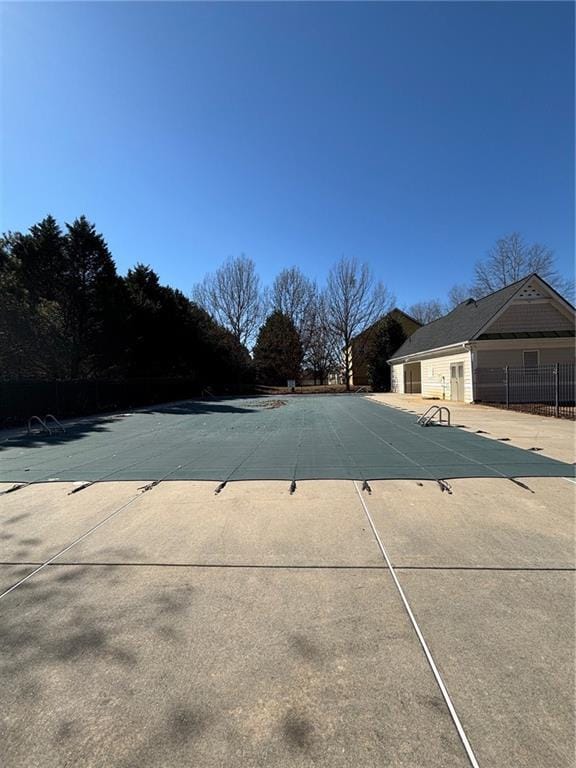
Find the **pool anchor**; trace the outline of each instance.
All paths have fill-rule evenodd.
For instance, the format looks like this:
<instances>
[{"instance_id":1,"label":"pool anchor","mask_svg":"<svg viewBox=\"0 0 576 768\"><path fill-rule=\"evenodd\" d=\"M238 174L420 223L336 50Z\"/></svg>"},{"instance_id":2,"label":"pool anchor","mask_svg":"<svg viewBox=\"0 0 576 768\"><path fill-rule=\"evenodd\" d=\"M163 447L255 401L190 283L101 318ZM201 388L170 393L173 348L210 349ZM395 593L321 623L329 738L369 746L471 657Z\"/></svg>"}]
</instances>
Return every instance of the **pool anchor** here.
<instances>
[{"instance_id":1,"label":"pool anchor","mask_svg":"<svg viewBox=\"0 0 576 768\"><path fill-rule=\"evenodd\" d=\"M448 482L446 480L442 479L437 479L437 482L442 492L447 492L450 496L453 493L452 488Z\"/></svg>"},{"instance_id":2,"label":"pool anchor","mask_svg":"<svg viewBox=\"0 0 576 768\"><path fill-rule=\"evenodd\" d=\"M158 479L138 488L138 490L142 490L143 494L144 493L151 490L159 484L162 481Z\"/></svg>"},{"instance_id":3,"label":"pool anchor","mask_svg":"<svg viewBox=\"0 0 576 768\"><path fill-rule=\"evenodd\" d=\"M31 484L29 483L16 483L7 489L0 492L0 495L5 495L16 491L29 485Z\"/></svg>"},{"instance_id":4,"label":"pool anchor","mask_svg":"<svg viewBox=\"0 0 576 768\"><path fill-rule=\"evenodd\" d=\"M508 478L511 482L525 490L529 491L530 493L535 494L535 491L529 487L529 486L515 478Z\"/></svg>"},{"instance_id":5,"label":"pool anchor","mask_svg":"<svg viewBox=\"0 0 576 768\"><path fill-rule=\"evenodd\" d=\"M85 481L87 482L82 482L69 491L67 495L72 495L81 491L93 485L94 485L95 481Z\"/></svg>"}]
</instances>

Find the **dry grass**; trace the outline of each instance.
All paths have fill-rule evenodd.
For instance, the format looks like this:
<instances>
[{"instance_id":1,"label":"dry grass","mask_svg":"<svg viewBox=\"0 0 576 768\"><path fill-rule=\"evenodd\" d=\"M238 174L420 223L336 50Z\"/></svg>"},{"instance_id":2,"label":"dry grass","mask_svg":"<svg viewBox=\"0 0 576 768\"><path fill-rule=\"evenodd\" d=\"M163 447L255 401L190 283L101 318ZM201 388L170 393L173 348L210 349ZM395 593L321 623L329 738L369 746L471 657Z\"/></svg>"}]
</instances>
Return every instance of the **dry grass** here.
<instances>
[{"instance_id":1,"label":"dry grass","mask_svg":"<svg viewBox=\"0 0 576 768\"><path fill-rule=\"evenodd\" d=\"M244 404L249 407L263 409L274 409L286 405L286 401L277 399L271 399L267 400L262 400L250 401Z\"/></svg>"},{"instance_id":2,"label":"dry grass","mask_svg":"<svg viewBox=\"0 0 576 768\"><path fill-rule=\"evenodd\" d=\"M297 386L293 388L283 387L257 386L257 391L259 394L270 395L303 394L332 394L345 393L347 388L343 385L310 385L308 386Z\"/></svg>"}]
</instances>

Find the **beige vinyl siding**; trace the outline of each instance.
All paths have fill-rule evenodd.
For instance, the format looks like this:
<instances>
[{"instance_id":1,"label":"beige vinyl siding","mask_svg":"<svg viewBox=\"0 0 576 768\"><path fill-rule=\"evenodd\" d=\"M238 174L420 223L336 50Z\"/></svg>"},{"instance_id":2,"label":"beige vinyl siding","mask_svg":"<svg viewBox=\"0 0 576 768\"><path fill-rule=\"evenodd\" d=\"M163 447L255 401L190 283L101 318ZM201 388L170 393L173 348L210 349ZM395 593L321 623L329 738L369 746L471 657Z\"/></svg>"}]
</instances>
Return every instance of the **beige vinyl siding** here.
<instances>
[{"instance_id":1,"label":"beige vinyl siding","mask_svg":"<svg viewBox=\"0 0 576 768\"><path fill-rule=\"evenodd\" d=\"M395 364L391 366L391 391L398 393L404 393L404 383L403 364Z\"/></svg>"},{"instance_id":2,"label":"beige vinyl siding","mask_svg":"<svg viewBox=\"0 0 576 768\"><path fill-rule=\"evenodd\" d=\"M571 347L557 348L539 347L538 344L527 344L525 348L528 349L540 349L540 364L542 365L556 363L564 363L575 362L576 358L576 351L573 345Z\"/></svg>"},{"instance_id":3,"label":"beige vinyl siding","mask_svg":"<svg viewBox=\"0 0 576 768\"><path fill-rule=\"evenodd\" d=\"M494 333L533 332L550 331L565 331L574 329L573 321L550 303L521 301L513 304L484 331Z\"/></svg>"},{"instance_id":4,"label":"beige vinyl siding","mask_svg":"<svg viewBox=\"0 0 576 768\"><path fill-rule=\"evenodd\" d=\"M471 359L470 352L455 354L450 354L421 361L422 397L427 398L436 398L450 400L450 365L454 363L464 363L464 402L472 402L473 398L472 380Z\"/></svg>"},{"instance_id":5,"label":"beige vinyl siding","mask_svg":"<svg viewBox=\"0 0 576 768\"><path fill-rule=\"evenodd\" d=\"M552 347L541 345L538 339L524 339L522 348L508 349L477 350L477 367L488 367L523 366L523 350L539 350L540 365L575 362L576 356L574 344L558 347Z\"/></svg>"}]
</instances>

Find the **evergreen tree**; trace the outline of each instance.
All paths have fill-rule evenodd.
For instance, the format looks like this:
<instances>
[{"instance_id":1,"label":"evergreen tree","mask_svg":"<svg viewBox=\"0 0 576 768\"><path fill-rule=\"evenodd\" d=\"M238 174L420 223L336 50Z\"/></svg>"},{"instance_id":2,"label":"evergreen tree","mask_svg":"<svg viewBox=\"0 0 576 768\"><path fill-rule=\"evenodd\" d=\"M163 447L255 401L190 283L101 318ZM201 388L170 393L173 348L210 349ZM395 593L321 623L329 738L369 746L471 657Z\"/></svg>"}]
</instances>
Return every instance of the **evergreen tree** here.
<instances>
[{"instance_id":1,"label":"evergreen tree","mask_svg":"<svg viewBox=\"0 0 576 768\"><path fill-rule=\"evenodd\" d=\"M187 299L181 292L161 285L157 275L149 266L139 264L128 272L125 282L128 298L128 318L127 323L129 343L127 349L128 371L131 376L185 376L196 380L198 390L209 387L219 392L230 392L241 391L252 385L251 361L246 348L241 345L232 333L216 323L205 310Z\"/></svg>"},{"instance_id":2,"label":"evergreen tree","mask_svg":"<svg viewBox=\"0 0 576 768\"><path fill-rule=\"evenodd\" d=\"M149 266L139 264L129 270L124 281L128 299L127 324L127 332L128 342L126 356L129 375L140 376L157 375L162 366L165 349L163 341L170 329L162 328L160 316L162 305L162 292L158 276ZM171 375L168 370L165 375Z\"/></svg>"},{"instance_id":3,"label":"evergreen tree","mask_svg":"<svg viewBox=\"0 0 576 768\"><path fill-rule=\"evenodd\" d=\"M185 377L194 381L191 392L210 386L217 393L246 391L253 385L253 365L247 350L232 333L221 326L203 309L193 303L181 292L161 284L155 271L139 263L122 279L118 275L105 239L85 217L77 218L63 233L50 215L24 233L8 233L0 238L0 375L4 380L33 379L105 378L130 376L151 378Z\"/></svg>"},{"instance_id":4,"label":"evergreen tree","mask_svg":"<svg viewBox=\"0 0 576 768\"><path fill-rule=\"evenodd\" d=\"M390 391L391 383L391 369L387 362L406 339L406 335L401 324L388 315L381 319L377 324L366 354L369 380L374 391Z\"/></svg>"},{"instance_id":5,"label":"evergreen tree","mask_svg":"<svg viewBox=\"0 0 576 768\"><path fill-rule=\"evenodd\" d=\"M204 309L192 303L190 310L192 316L195 320L197 331L197 345L195 358L200 383L203 387L208 386L220 393L236 393L252 390L254 383L254 367L247 349L236 337L231 331L216 323Z\"/></svg>"},{"instance_id":6,"label":"evergreen tree","mask_svg":"<svg viewBox=\"0 0 576 768\"><path fill-rule=\"evenodd\" d=\"M0 239L0 376L6 380L28 378L57 378L65 374L67 367L68 348L64 325L64 316L61 305L57 301L44 297L40 287L33 282L35 273L40 279L45 273L39 268L36 274L32 268L33 260L28 257L34 251L33 234L8 233Z\"/></svg>"},{"instance_id":7,"label":"evergreen tree","mask_svg":"<svg viewBox=\"0 0 576 768\"><path fill-rule=\"evenodd\" d=\"M259 380L265 384L285 386L288 379L296 379L300 378L302 359L302 348L298 332L293 322L280 311L274 311L268 318L260 330L254 350L254 362Z\"/></svg>"},{"instance_id":8,"label":"evergreen tree","mask_svg":"<svg viewBox=\"0 0 576 768\"><path fill-rule=\"evenodd\" d=\"M123 297L122 284L116 273L115 265L105 240L84 215L70 224L66 224L67 232L65 236L65 269L63 277L66 299L67 327L72 349L69 375L73 378L117 374L117 365L122 351L124 334L122 301Z\"/></svg>"},{"instance_id":9,"label":"evergreen tree","mask_svg":"<svg viewBox=\"0 0 576 768\"><path fill-rule=\"evenodd\" d=\"M44 299L50 301L61 301L65 300L62 278L66 268L66 258L64 250L65 241L60 228L53 216L48 215L40 222L32 226L27 234L19 236L15 251L15 255L19 258L22 284L33 301Z\"/></svg>"}]
</instances>

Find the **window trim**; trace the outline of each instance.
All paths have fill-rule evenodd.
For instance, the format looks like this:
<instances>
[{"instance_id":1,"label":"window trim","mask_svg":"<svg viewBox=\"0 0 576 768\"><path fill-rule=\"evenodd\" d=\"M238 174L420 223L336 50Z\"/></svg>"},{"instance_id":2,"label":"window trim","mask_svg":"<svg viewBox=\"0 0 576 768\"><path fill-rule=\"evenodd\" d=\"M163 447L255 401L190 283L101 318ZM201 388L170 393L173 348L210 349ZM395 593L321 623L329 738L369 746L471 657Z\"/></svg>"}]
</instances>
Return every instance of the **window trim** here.
<instances>
[{"instance_id":1,"label":"window trim","mask_svg":"<svg viewBox=\"0 0 576 768\"><path fill-rule=\"evenodd\" d=\"M526 349L522 350L523 368L534 368L540 366L540 349ZM536 365L527 365L525 358L526 353L536 353L537 357Z\"/></svg>"}]
</instances>

